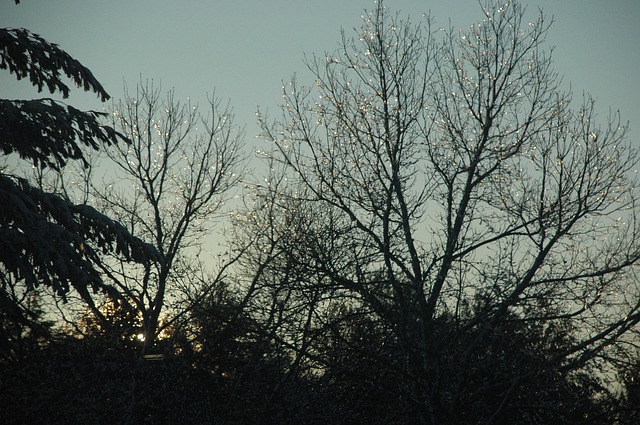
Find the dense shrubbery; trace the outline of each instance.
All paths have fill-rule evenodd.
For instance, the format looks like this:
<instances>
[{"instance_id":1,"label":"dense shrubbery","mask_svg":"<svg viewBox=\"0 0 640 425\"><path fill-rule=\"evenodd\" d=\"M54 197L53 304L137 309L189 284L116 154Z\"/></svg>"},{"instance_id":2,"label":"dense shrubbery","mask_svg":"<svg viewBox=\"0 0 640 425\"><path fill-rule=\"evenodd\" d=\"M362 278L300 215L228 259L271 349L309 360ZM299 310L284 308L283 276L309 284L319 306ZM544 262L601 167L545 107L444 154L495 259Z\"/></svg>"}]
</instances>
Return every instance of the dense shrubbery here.
<instances>
[{"instance_id":1,"label":"dense shrubbery","mask_svg":"<svg viewBox=\"0 0 640 425\"><path fill-rule=\"evenodd\" d=\"M349 337L328 334L322 344L325 367L312 374L299 374L289 359L274 357L280 351L256 331L257 324L242 319L219 305L200 310L192 320L201 331L192 333L187 347L183 337L161 340L153 352L164 354L163 360L142 360L139 356L140 347L128 346L100 335L91 335L80 338L61 335L19 357L0 364L0 397L4 401L0 421L6 424L35 423L151 423L155 424L334 423L414 423L419 401L411 398L413 387L426 380L441 382L439 394L425 394L433 399L435 423L466 424L488 423L511 424L516 417L519 423L546 424L616 423L615 417L630 418L637 416L637 383L628 378L626 404L613 398L589 372L571 373L546 367L547 359L563 346L544 342L566 337L564 330L544 330L519 326L517 322L500 325L489 335L483 350L469 353L465 341L477 337L479 331L457 332L453 323L445 321L440 323L443 338L436 351L431 376L414 376L407 373L405 351L374 323L364 320L353 323Z\"/></svg>"}]
</instances>

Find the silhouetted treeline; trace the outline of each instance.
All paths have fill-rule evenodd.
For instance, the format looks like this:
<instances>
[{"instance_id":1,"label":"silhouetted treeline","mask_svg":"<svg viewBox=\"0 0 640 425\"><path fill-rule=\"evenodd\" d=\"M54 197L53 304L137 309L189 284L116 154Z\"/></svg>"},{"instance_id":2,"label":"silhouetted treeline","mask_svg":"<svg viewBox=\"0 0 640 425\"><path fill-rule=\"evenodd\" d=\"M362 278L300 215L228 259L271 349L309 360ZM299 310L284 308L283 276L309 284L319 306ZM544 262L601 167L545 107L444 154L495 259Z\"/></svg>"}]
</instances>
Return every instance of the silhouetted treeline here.
<instances>
[{"instance_id":1,"label":"silhouetted treeline","mask_svg":"<svg viewBox=\"0 0 640 425\"><path fill-rule=\"evenodd\" d=\"M638 373L632 369L621 371L625 392L620 398L598 384L594 370L575 373L547 367L548 359L566 348L567 329L544 328L516 320L500 323L488 334L482 328L466 331L447 318L439 320L431 356L433 375L413 376L407 367L409 353L382 326L367 316L355 317L342 324L342 330L327 329L315 343L316 369L297 364L290 350L270 340L258 323L238 313L235 305L217 300L200 305L187 321L188 326L159 341L150 350L150 360L140 356L143 345L138 341L119 338L98 329L90 329L81 337L57 332L44 339L23 330L20 340L6 338L20 327L3 316L2 343L16 346L0 363L0 421L4 424L150 423L154 424L337 423L368 424L415 423L420 401L412 398L416 388L433 379L441 382L439 394L424 394L432 399L434 423L463 424L491 423L564 424L632 424L638 413ZM466 341L480 337L485 340L469 354Z\"/></svg>"},{"instance_id":2,"label":"silhouetted treeline","mask_svg":"<svg viewBox=\"0 0 640 425\"><path fill-rule=\"evenodd\" d=\"M640 422L640 373L639 348L640 181L637 175L640 151L631 144L618 114L599 124L594 101L586 95L578 106L552 67L552 50L544 46L551 23L541 10L532 20L518 1L493 2L480 2L480 20L469 28L433 30L431 17L416 25L376 3L352 38L343 33L337 52L306 58L313 85L303 86L294 79L284 87L281 117L273 120L258 113L262 139L270 146L260 153L265 176L248 177L241 148L243 132L234 125L232 111L211 96L207 115L146 83L113 107L112 114L79 111L51 98L29 101L0 99L0 149L23 162L0 168L0 421L4 424L595 424L628 425ZM110 97L87 69L53 44L27 30L0 28L0 68L65 98L69 92L63 74L104 101ZM243 203L226 216L228 252L211 261L202 244L235 190L242 190ZM118 170L109 178L96 178L97 150Z\"/></svg>"}]
</instances>

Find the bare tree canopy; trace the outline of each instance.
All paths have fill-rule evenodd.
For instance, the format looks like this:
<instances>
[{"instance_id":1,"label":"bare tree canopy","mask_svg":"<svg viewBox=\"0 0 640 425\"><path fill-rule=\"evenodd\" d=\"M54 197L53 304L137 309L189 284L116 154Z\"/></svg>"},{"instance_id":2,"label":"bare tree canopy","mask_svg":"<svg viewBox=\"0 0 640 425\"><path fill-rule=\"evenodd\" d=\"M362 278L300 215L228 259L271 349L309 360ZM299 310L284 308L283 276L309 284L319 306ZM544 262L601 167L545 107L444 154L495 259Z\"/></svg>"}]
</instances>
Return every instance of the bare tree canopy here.
<instances>
[{"instance_id":1,"label":"bare tree canopy","mask_svg":"<svg viewBox=\"0 0 640 425\"><path fill-rule=\"evenodd\" d=\"M213 95L209 98L208 111L202 113L197 106L175 100L173 90L164 93L150 81L137 85L135 94L125 93L125 98L115 104L112 111L113 126L131 140L129 145L115 146L105 151L107 158L100 166L113 170L113 177L98 180L95 173L85 173L86 187L91 187L91 195L102 210L107 211L126 225L130 232L153 245L160 254L160 259L149 267L134 269L125 263L114 262L107 257L102 264L102 270L142 316L142 332L151 344L159 331L158 324L161 312L166 305L168 292L176 290L213 270L197 270L194 259L214 224L213 220L222 218L224 203L233 195L232 191L241 177L244 158L242 151L243 132L234 124L232 110ZM216 277L199 279L202 285L214 285Z\"/></svg>"},{"instance_id":2,"label":"bare tree canopy","mask_svg":"<svg viewBox=\"0 0 640 425\"><path fill-rule=\"evenodd\" d=\"M497 384L503 394L488 418L516 398L509 386L546 370L582 371L617 348L640 319L640 289L637 284L636 265L640 251L636 186L637 150L630 145L618 114L600 124L592 98L577 99L562 89L561 78L553 71L551 50L544 45L551 23L541 11L528 22L529 13L517 2L481 2L482 20L466 29L434 30L429 19L416 26L389 12L380 1L353 38L343 34L339 51L309 58L307 64L315 80L313 86L301 86L295 79L283 88L283 116L273 122L262 116L263 136L274 145L267 155L276 172L257 188L258 210L246 221L261 229L263 241L271 249L260 248L262 267L257 268L270 295L292 292L287 301L303 304L296 324L307 337L292 346L308 358L323 363L314 341L321 329L335 329L336 317L326 314L340 304L371 317L392 334L408 362L398 370L416 385L405 390L424 420L455 412L459 402L478 389L470 387L470 368L479 352L487 351L503 327L515 322L521 329L561 329L568 337L557 351L549 340L540 347L548 356L539 369L516 371ZM460 370L450 363L456 357Z\"/></svg>"}]
</instances>

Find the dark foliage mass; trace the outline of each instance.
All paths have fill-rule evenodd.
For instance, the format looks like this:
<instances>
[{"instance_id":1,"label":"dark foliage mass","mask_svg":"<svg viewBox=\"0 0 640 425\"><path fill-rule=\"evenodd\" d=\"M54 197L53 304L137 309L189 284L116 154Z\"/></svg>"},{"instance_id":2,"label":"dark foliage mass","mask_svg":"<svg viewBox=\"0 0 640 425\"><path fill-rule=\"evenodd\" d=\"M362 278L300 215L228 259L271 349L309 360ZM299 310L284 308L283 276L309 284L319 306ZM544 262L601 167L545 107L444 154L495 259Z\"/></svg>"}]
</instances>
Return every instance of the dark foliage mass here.
<instances>
[{"instance_id":1,"label":"dark foliage mass","mask_svg":"<svg viewBox=\"0 0 640 425\"><path fill-rule=\"evenodd\" d=\"M86 91L95 91L103 101L109 99L109 96L102 86L95 78L91 72L78 61L62 50L55 44L48 42L38 35L24 29L17 29L3 28L0 32L0 69L7 69L19 79L26 78L41 91L45 86L51 93L60 92L66 99L71 91L61 78L61 72L72 80L77 86L81 87Z\"/></svg>"},{"instance_id":2,"label":"dark foliage mass","mask_svg":"<svg viewBox=\"0 0 640 425\"><path fill-rule=\"evenodd\" d=\"M352 39L343 34L340 51L306 61L316 84L306 88L294 81L285 88L281 119L260 118L267 149L268 176L248 185L245 207L234 215L230 259L212 274L201 258L189 259L231 189L240 182L239 134L232 125L232 114L211 99L211 122L169 95L165 103L151 83L138 88L138 96L118 103L112 128L101 123L101 113L79 111L54 100L0 100L0 147L35 167L59 172L72 160L90 167L86 152L101 149L144 195L128 200L126 191L92 189L104 208L71 202L65 194L48 192L23 175L0 168L0 423L5 424L584 424L632 425L640 422L640 367L637 333L640 316L637 264L640 258L637 177L638 151L629 144L618 116L599 127L592 100L574 109L571 93L563 93L544 42L550 24L541 13L528 25L517 1L499 3L481 1L482 21L466 30L436 31L392 16L380 0ZM0 29L0 67L44 90L68 95L63 77L106 100L108 95L89 71L55 45L26 30ZM77 294L85 308L62 324L52 322L46 300L67 298ZM204 135L189 136L198 124L206 128ZM126 217L127 227L108 217Z\"/></svg>"},{"instance_id":3,"label":"dark foliage mass","mask_svg":"<svg viewBox=\"0 0 640 425\"><path fill-rule=\"evenodd\" d=\"M29 320L29 314L20 305L20 291L15 289L18 284L28 293L42 284L64 299L72 288L86 301L90 303L90 291L104 290L117 297L116 292L104 284L96 268L96 252L109 251L130 261L145 263L158 256L154 249L129 233L123 226L88 205L75 205L63 195L44 191L25 178L10 172L8 167L0 170L0 255L0 306L8 316L23 323ZM5 155L14 154L27 161L27 166L60 171L70 159L86 163L82 148L98 149L103 146L126 141L124 137L99 121L100 113L82 111L50 99L39 99L26 101L0 99L0 147ZM94 90L104 101L109 97L88 69L53 44L26 30L0 29L0 69L7 69L19 79L28 77L40 92L45 85L51 93L60 92L65 98L69 91L61 73L86 90Z\"/></svg>"},{"instance_id":4,"label":"dark foliage mass","mask_svg":"<svg viewBox=\"0 0 640 425\"><path fill-rule=\"evenodd\" d=\"M295 374L290 359L278 357L279 349L259 332L260 325L237 315L237 306L217 304L204 306L191 320L190 338L179 333L157 344L152 351L163 356L162 360L141 360L137 355L142 345L112 338L107 332L87 332L83 338L63 336L0 365L0 396L5 402L0 414L1 423L111 424L116 423L191 424L300 423L397 424L416 423L418 401L407 397L411 386L417 386L424 377L405 375L403 351L369 320L358 320L349 339L334 335L326 340L328 367L323 374ZM463 424L493 423L500 424L524 423L541 424L573 424L632 423L637 384L629 380L627 404L609 397L592 376L567 373L545 367L545 359L557 350L545 343L545 339L563 339L563 330L545 331L544 339L536 329L519 329L506 325L497 331L483 352L474 353L474 361L466 363L460 358L467 358L463 342L447 342L447 354L438 360L448 365L439 378L446 384L437 399L436 423ZM453 324L442 320L440 332L448 335ZM451 394L462 394L454 400Z\"/></svg>"},{"instance_id":5,"label":"dark foliage mass","mask_svg":"<svg viewBox=\"0 0 640 425\"><path fill-rule=\"evenodd\" d=\"M3 136L1 142L4 155L15 153L24 159L32 161L38 167L49 167L57 170L66 165L68 160L78 160L85 161L82 151L84 145L97 150L101 144L109 145L116 142L119 135L110 127L99 124L98 118L104 113L92 112L84 112L50 99L28 100L4 100L0 101L0 126Z\"/></svg>"},{"instance_id":6,"label":"dark foliage mass","mask_svg":"<svg viewBox=\"0 0 640 425\"><path fill-rule=\"evenodd\" d=\"M97 150L101 144L108 145L117 141L118 134L110 127L99 124L98 118L102 113L80 111L69 105L62 104L50 99L22 100L10 100L0 99L0 145L4 154L17 153L23 158L33 162L35 166L58 168L64 166L67 160L83 160L82 147L87 146ZM67 76L78 86L87 91L93 91L104 101L110 97L90 71L56 45L48 42L41 37L24 29L14 29L2 28L0 32L0 69L7 70L18 79L27 78L40 92L46 87L50 93L60 92L65 99L71 91L62 77Z\"/></svg>"},{"instance_id":7,"label":"dark foliage mass","mask_svg":"<svg viewBox=\"0 0 640 425\"><path fill-rule=\"evenodd\" d=\"M0 178L0 195L4 201L0 207L0 219L4 225L0 229L2 237L0 241L0 261L4 266L4 272L13 275L17 280L21 280L30 289L42 284L50 287L63 298L73 288L85 298L89 297L87 291L94 289L108 289L102 282L100 274L94 269L91 260L96 256L92 244L100 250L109 251L138 262L145 262L154 255L153 249L130 236L123 226L86 205L74 205L60 195L48 193L30 185L26 179L2 174Z\"/></svg>"}]
</instances>

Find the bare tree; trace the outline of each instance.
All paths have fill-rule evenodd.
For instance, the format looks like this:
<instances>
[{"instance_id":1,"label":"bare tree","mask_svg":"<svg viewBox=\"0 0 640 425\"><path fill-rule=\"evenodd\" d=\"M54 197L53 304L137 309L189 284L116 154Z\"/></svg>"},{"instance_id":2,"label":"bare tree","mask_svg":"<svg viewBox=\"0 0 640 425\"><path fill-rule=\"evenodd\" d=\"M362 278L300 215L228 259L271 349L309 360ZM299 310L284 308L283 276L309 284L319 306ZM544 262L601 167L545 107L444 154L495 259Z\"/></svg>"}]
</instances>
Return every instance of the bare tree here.
<instances>
[{"instance_id":1,"label":"bare tree","mask_svg":"<svg viewBox=\"0 0 640 425\"><path fill-rule=\"evenodd\" d=\"M275 148L269 159L283 168L286 177L261 185L258 192L267 203L258 209L276 214L269 232L261 230L271 248L258 269L265 280L270 266L281 275L280 287L295 287L298 294L317 294L307 302L309 323L319 319L328 307L325 299L342 298L386 324L407 356L406 377L416 384L406 390L415 410L426 423L448 413L473 390L464 367L452 372L451 351L462 365L473 365L474 355L508 323L535 324L536 329L561 329L570 335L559 349L544 341L549 357L541 367L576 372L608 354L640 320L640 291L636 283L636 263L640 254L636 181L637 152L629 143L618 113L599 125L593 100L586 96L580 104L561 88L561 80L552 68L551 50L543 46L551 24L541 11L532 22L525 21L526 11L517 1L481 3L482 20L468 29L432 31L429 19L425 25L414 25L388 13L380 1L353 39L343 33L340 51L306 61L316 83L313 87L302 87L294 80L285 88L282 120L261 119L264 136ZM503 383L501 398L486 420L495 420L511 400L519 383L537 371L523 370ZM297 350L312 358L309 344L299 343ZM299 271L293 280L284 272L293 266ZM453 325L445 334L439 327L443 320ZM302 282L315 285L315 293Z\"/></svg>"},{"instance_id":2,"label":"bare tree","mask_svg":"<svg viewBox=\"0 0 640 425\"><path fill-rule=\"evenodd\" d=\"M141 336L147 344L151 344L162 329L159 325L162 310L167 304L169 295L175 295L177 289L187 290L192 283L213 287L229 264L221 262L217 271L208 259L207 267L199 257L205 237L211 235L211 228L224 214L224 204L233 195L232 191L241 176L244 158L241 149L243 133L234 123L232 111L213 96L209 98L209 112L203 115L196 106L175 100L173 90L164 94L150 82L136 86L136 94L125 93L125 98L113 106L112 114L114 127L131 139L131 144L108 150L106 159L88 178L92 180L92 194L96 202L125 225L131 233L155 246L160 253L162 259L145 268L133 268L126 264L106 257L102 264L102 271L140 314L142 322ZM101 182L96 179L98 170L107 170Z\"/></svg>"}]
</instances>

